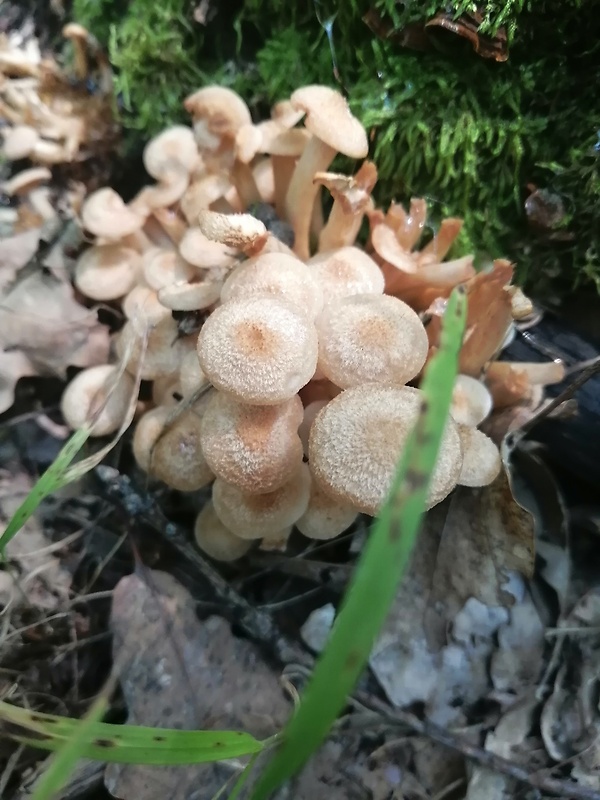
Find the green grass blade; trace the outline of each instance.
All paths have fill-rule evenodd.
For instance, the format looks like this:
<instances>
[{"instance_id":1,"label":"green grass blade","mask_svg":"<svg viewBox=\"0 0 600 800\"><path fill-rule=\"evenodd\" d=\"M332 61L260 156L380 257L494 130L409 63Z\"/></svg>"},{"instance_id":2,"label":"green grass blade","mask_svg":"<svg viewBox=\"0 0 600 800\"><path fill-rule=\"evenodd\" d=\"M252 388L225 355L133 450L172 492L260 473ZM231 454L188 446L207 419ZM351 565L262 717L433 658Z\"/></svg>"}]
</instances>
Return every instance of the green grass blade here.
<instances>
[{"instance_id":1,"label":"green grass blade","mask_svg":"<svg viewBox=\"0 0 600 800\"><path fill-rule=\"evenodd\" d=\"M156 765L176 765L204 763L259 753L266 744L245 733L233 731L187 731L129 725L117 725L86 719L83 724L81 720L33 712L2 702L0 706L0 734L20 743L50 751L58 751L68 746L74 736L79 739L76 758L88 758L112 763Z\"/></svg>"},{"instance_id":2,"label":"green grass blade","mask_svg":"<svg viewBox=\"0 0 600 800\"><path fill-rule=\"evenodd\" d=\"M449 410L466 317L466 298L463 289L457 289L450 297L444 318L440 350L428 367L421 387L424 395L422 411L403 451L389 498L379 518L374 525L326 647L317 664L299 708L284 732L282 745L258 780L251 800L265 800L283 783L298 771L322 742L341 711L367 661L375 639L382 626L400 580L407 567L425 509L430 478L435 466Z\"/></svg>"},{"instance_id":3,"label":"green grass blade","mask_svg":"<svg viewBox=\"0 0 600 800\"><path fill-rule=\"evenodd\" d=\"M48 767L37 782L31 800L51 800L67 783L75 767L77 761L84 756L82 750L89 732L105 713L107 706L107 701L104 696L100 696L91 707L85 718L81 720L76 730L56 754Z\"/></svg>"}]
</instances>

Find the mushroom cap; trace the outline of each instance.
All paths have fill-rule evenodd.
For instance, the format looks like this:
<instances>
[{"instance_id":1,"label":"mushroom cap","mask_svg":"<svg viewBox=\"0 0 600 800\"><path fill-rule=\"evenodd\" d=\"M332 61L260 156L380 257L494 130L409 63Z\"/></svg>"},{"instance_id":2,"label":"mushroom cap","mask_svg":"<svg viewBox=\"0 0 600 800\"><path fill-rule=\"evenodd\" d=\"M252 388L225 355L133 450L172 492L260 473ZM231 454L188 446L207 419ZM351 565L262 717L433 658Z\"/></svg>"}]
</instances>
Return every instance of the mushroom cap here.
<instances>
[{"instance_id":1,"label":"mushroom cap","mask_svg":"<svg viewBox=\"0 0 600 800\"><path fill-rule=\"evenodd\" d=\"M210 240L214 242L219 242L229 247L240 249L258 246L260 242L266 238L267 231L265 225L250 214L224 214L205 209L198 214L198 225L203 234Z\"/></svg>"},{"instance_id":2,"label":"mushroom cap","mask_svg":"<svg viewBox=\"0 0 600 800\"><path fill-rule=\"evenodd\" d=\"M368 141L366 131L358 119L353 116L346 100L341 93L329 87L320 85L308 85L296 90L290 98L293 109L305 111L304 125L314 135L337 151L353 158L365 158L368 153Z\"/></svg>"},{"instance_id":3,"label":"mushroom cap","mask_svg":"<svg viewBox=\"0 0 600 800\"><path fill-rule=\"evenodd\" d=\"M76 264L74 280L76 286L86 296L95 300L112 300L122 297L130 292L136 285L141 263L141 259L139 253L133 249L118 243L91 246L81 255Z\"/></svg>"},{"instance_id":4,"label":"mushroom cap","mask_svg":"<svg viewBox=\"0 0 600 800\"><path fill-rule=\"evenodd\" d=\"M315 320L319 338L319 368L324 375L340 388L375 382L405 384L419 373L426 361L429 345L425 329L417 314L405 303L390 295L351 295L328 304Z\"/></svg>"},{"instance_id":5,"label":"mushroom cap","mask_svg":"<svg viewBox=\"0 0 600 800\"><path fill-rule=\"evenodd\" d=\"M95 236L111 240L122 238L138 231L144 226L145 216L134 212L126 205L122 199L113 189L106 187L98 190L89 195L83 205L81 214L83 227Z\"/></svg>"},{"instance_id":6,"label":"mushroom cap","mask_svg":"<svg viewBox=\"0 0 600 800\"><path fill-rule=\"evenodd\" d=\"M214 477L203 455L200 440L201 419L203 410L206 404L206 398L202 398L195 406L179 414L171 424L167 423L157 440L152 451L150 459L150 474L175 489L181 491L195 491L208 485Z\"/></svg>"},{"instance_id":7,"label":"mushroom cap","mask_svg":"<svg viewBox=\"0 0 600 800\"><path fill-rule=\"evenodd\" d=\"M223 302L255 295L265 295L282 298L298 306L313 320L323 306L323 296L321 288L312 276L305 264L293 256L277 253L267 253L245 261L227 277L221 291L221 298Z\"/></svg>"},{"instance_id":8,"label":"mushroom cap","mask_svg":"<svg viewBox=\"0 0 600 800\"><path fill-rule=\"evenodd\" d=\"M201 329L198 339L198 352L201 367L210 381L217 388L250 405L273 405L289 399L310 380L315 371L318 351L317 333L314 324L295 306L277 298L261 296L229 301L212 312Z\"/></svg>"},{"instance_id":9,"label":"mushroom cap","mask_svg":"<svg viewBox=\"0 0 600 800\"><path fill-rule=\"evenodd\" d=\"M2 145L2 155L8 160L18 160L27 157L31 152L40 139L40 135L36 129L29 125L15 125L2 131L3 140Z\"/></svg>"},{"instance_id":10,"label":"mushroom cap","mask_svg":"<svg viewBox=\"0 0 600 800\"><path fill-rule=\"evenodd\" d=\"M180 201L180 208L187 221L191 225L195 224L198 215L202 209L209 208L215 202L226 195L232 186L230 178L226 175L219 173L211 173L193 181L188 187Z\"/></svg>"},{"instance_id":11,"label":"mushroom cap","mask_svg":"<svg viewBox=\"0 0 600 800\"><path fill-rule=\"evenodd\" d=\"M485 486L493 482L500 472L501 468L501 460L498 448L490 438L473 426L467 425L459 425L458 429L463 451L463 460L458 481L460 485L471 487L480 487Z\"/></svg>"},{"instance_id":12,"label":"mushroom cap","mask_svg":"<svg viewBox=\"0 0 600 800\"><path fill-rule=\"evenodd\" d=\"M303 414L301 401L297 395L278 405L264 406L251 406L239 402L220 392L216 392L208 404L202 420L201 441L204 455L214 474L246 493L265 493L277 489L292 477L302 462L303 451L301 441L297 433Z\"/></svg>"},{"instance_id":13,"label":"mushroom cap","mask_svg":"<svg viewBox=\"0 0 600 800\"><path fill-rule=\"evenodd\" d=\"M133 288L124 299L122 303L122 310L128 320L134 319L140 323L145 322L150 325L157 323L160 320L170 316L169 311L159 302L157 292L153 289L144 285L138 285Z\"/></svg>"},{"instance_id":14,"label":"mushroom cap","mask_svg":"<svg viewBox=\"0 0 600 800\"><path fill-rule=\"evenodd\" d=\"M104 436L116 432L123 422L128 410L134 389L133 379L126 373L117 378L118 370L114 365L101 365L84 369L67 386L61 400L61 413L71 429L78 429L89 423L103 403L105 403L91 429L91 436Z\"/></svg>"},{"instance_id":15,"label":"mushroom cap","mask_svg":"<svg viewBox=\"0 0 600 800\"><path fill-rule=\"evenodd\" d=\"M150 468L150 460L153 448L161 433L164 428L170 412L170 409L165 406L159 406L148 411L139 418L136 425L132 442L132 449L135 460L139 467L145 472L149 472Z\"/></svg>"},{"instance_id":16,"label":"mushroom cap","mask_svg":"<svg viewBox=\"0 0 600 800\"><path fill-rule=\"evenodd\" d=\"M207 238L198 227L190 227L183 236L179 244L179 252L183 259L193 266L206 269L213 268L227 268L236 263L236 254L235 250L222 243Z\"/></svg>"},{"instance_id":17,"label":"mushroom cap","mask_svg":"<svg viewBox=\"0 0 600 800\"><path fill-rule=\"evenodd\" d=\"M144 279L148 285L157 292L163 288L177 282L186 282L194 276L195 270L175 251L153 247L144 253L142 262Z\"/></svg>"},{"instance_id":18,"label":"mushroom cap","mask_svg":"<svg viewBox=\"0 0 600 800\"><path fill-rule=\"evenodd\" d=\"M342 533L352 525L358 516L356 509L333 498L322 489L316 482L312 480L309 503L307 509L303 515L296 523L298 530L306 537L317 540L328 540L334 538Z\"/></svg>"},{"instance_id":19,"label":"mushroom cap","mask_svg":"<svg viewBox=\"0 0 600 800\"><path fill-rule=\"evenodd\" d=\"M194 539L199 548L212 558L218 561L229 562L242 557L252 546L251 541L240 538L227 529L216 515L213 503L209 500L197 516L194 527Z\"/></svg>"},{"instance_id":20,"label":"mushroom cap","mask_svg":"<svg viewBox=\"0 0 600 800\"><path fill-rule=\"evenodd\" d=\"M295 523L305 512L309 502L311 478L307 465L301 463L294 475L282 486L272 492L261 494L252 494L246 493L218 478L214 482L212 496L215 512L223 524L236 535L244 539L277 538L285 528Z\"/></svg>"},{"instance_id":21,"label":"mushroom cap","mask_svg":"<svg viewBox=\"0 0 600 800\"><path fill-rule=\"evenodd\" d=\"M207 86L188 96L184 101L184 108L191 115L195 123L194 130L199 147L214 151L218 149L223 138L228 138L233 140L239 128L246 124L251 124L252 120L248 107L241 97L229 88L218 86ZM196 124L201 121L201 125Z\"/></svg>"},{"instance_id":22,"label":"mushroom cap","mask_svg":"<svg viewBox=\"0 0 600 800\"><path fill-rule=\"evenodd\" d=\"M48 168L43 166L37 166L21 170L7 180L0 183L0 188L7 196L17 196L27 194L37 187L50 181L53 175Z\"/></svg>"},{"instance_id":23,"label":"mushroom cap","mask_svg":"<svg viewBox=\"0 0 600 800\"><path fill-rule=\"evenodd\" d=\"M220 297L222 283L218 281L204 280L206 281L186 282L182 281L173 283L160 289L158 293L159 301L169 309L177 311L195 311L207 308L216 303Z\"/></svg>"},{"instance_id":24,"label":"mushroom cap","mask_svg":"<svg viewBox=\"0 0 600 800\"><path fill-rule=\"evenodd\" d=\"M383 294L384 288L384 276L376 262L367 254L359 248L352 246L347 246L338 249L319 253L308 260L307 264L312 275L320 285L326 302L330 302L334 299L357 294Z\"/></svg>"},{"instance_id":25,"label":"mushroom cap","mask_svg":"<svg viewBox=\"0 0 600 800\"><path fill-rule=\"evenodd\" d=\"M482 381L467 375L459 374L456 379L452 396L452 402L450 412L454 420L460 425L467 425L475 427L485 420L491 412L493 405L491 393Z\"/></svg>"},{"instance_id":26,"label":"mushroom cap","mask_svg":"<svg viewBox=\"0 0 600 800\"><path fill-rule=\"evenodd\" d=\"M192 173L198 162L198 150L194 134L191 128L181 125L175 125L163 131L148 142L144 149L143 156L143 162L148 174L157 180L169 182L173 174Z\"/></svg>"},{"instance_id":27,"label":"mushroom cap","mask_svg":"<svg viewBox=\"0 0 600 800\"><path fill-rule=\"evenodd\" d=\"M334 498L370 515L376 515L382 507L391 486L399 458L408 436L418 418L423 397L421 391L407 387L367 384L345 390L324 407L313 422L309 440L309 461L313 477L320 487ZM461 469L462 451L456 424L449 418L430 486L428 502L430 507L444 499L456 484Z\"/></svg>"},{"instance_id":28,"label":"mushroom cap","mask_svg":"<svg viewBox=\"0 0 600 800\"><path fill-rule=\"evenodd\" d=\"M179 373L179 383L183 397L187 398L196 392L208 387L209 383L200 366L197 355L196 350L191 350L182 358Z\"/></svg>"}]
</instances>

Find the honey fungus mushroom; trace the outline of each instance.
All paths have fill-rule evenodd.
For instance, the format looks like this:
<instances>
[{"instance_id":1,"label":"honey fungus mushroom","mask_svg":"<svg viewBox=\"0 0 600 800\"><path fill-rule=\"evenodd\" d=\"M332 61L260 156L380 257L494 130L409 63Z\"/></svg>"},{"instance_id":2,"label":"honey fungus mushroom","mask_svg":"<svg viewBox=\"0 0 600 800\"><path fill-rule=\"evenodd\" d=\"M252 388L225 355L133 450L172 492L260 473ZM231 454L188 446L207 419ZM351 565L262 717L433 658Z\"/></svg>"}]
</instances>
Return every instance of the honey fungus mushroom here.
<instances>
[{"instance_id":1,"label":"honey fungus mushroom","mask_svg":"<svg viewBox=\"0 0 600 800\"><path fill-rule=\"evenodd\" d=\"M78 429L93 421L91 436L105 436L117 431L125 419L134 389L133 379L126 373L119 376L117 368L112 365L101 365L88 368L80 372L67 386L61 400L61 410L64 418L71 429Z\"/></svg>"},{"instance_id":2,"label":"honey fungus mushroom","mask_svg":"<svg viewBox=\"0 0 600 800\"><path fill-rule=\"evenodd\" d=\"M416 376L424 365L428 351L428 341L425 329L418 316L410 307L395 297L374 294L370 295L354 295L330 302L317 318L316 323L319 339L319 355L318 368L324 376L341 388L367 383L375 382L404 384Z\"/></svg>"},{"instance_id":3,"label":"honey fungus mushroom","mask_svg":"<svg viewBox=\"0 0 600 800\"><path fill-rule=\"evenodd\" d=\"M216 514L225 526L239 537L246 539L262 539L279 538L282 531L295 523L305 512L309 504L311 478L306 464L300 464L293 476L284 484L272 492L261 494L246 493L218 478L213 485L212 498Z\"/></svg>"},{"instance_id":4,"label":"honey fungus mushroom","mask_svg":"<svg viewBox=\"0 0 600 800\"><path fill-rule=\"evenodd\" d=\"M331 497L367 514L377 515L390 489L399 458L408 436L419 415L422 399L421 391L412 388L377 384L367 384L345 390L322 409L312 424L309 441L309 464L315 482ZM445 431L436 467L431 480L428 502L429 507L441 502L456 485L461 472L462 458L461 443L456 424L449 418Z\"/></svg>"},{"instance_id":5,"label":"honey fungus mushroom","mask_svg":"<svg viewBox=\"0 0 600 800\"><path fill-rule=\"evenodd\" d=\"M296 306L278 298L260 296L233 300L219 307L208 317L198 337L198 352L201 368L215 388L228 393L240 401L254 405L273 405L289 399L310 380L315 371L318 351L317 333L313 323Z\"/></svg>"},{"instance_id":6,"label":"honey fungus mushroom","mask_svg":"<svg viewBox=\"0 0 600 800\"><path fill-rule=\"evenodd\" d=\"M280 404L269 406L251 406L244 404L221 392L215 392L208 403L202 420L201 433L201 443L204 457L215 475L244 492L253 493L265 493L277 489L292 477L302 462L303 450L298 430L303 417L302 403L297 395Z\"/></svg>"},{"instance_id":7,"label":"honey fungus mushroom","mask_svg":"<svg viewBox=\"0 0 600 800\"><path fill-rule=\"evenodd\" d=\"M213 559L224 562L233 561L243 556L252 546L252 541L240 538L226 528L215 513L213 502L209 501L204 506L196 518L194 529L194 538L198 547Z\"/></svg>"}]
</instances>

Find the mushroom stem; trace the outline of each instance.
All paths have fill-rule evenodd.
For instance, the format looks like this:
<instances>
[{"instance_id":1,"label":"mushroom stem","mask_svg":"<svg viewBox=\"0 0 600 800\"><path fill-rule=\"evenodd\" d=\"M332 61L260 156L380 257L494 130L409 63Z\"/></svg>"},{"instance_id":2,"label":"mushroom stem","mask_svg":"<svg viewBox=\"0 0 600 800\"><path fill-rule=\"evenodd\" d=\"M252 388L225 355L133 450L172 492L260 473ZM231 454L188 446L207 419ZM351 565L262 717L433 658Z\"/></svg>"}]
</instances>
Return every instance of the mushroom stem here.
<instances>
[{"instance_id":1,"label":"mushroom stem","mask_svg":"<svg viewBox=\"0 0 600 800\"><path fill-rule=\"evenodd\" d=\"M292 156L272 155L274 182L274 203L277 214L280 218L284 218L286 211L286 197L293 174L298 160Z\"/></svg>"},{"instance_id":2,"label":"mushroom stem","mask_svg":"<svg viewBox=\"0 0 600 800\"><path fill-rule=\"evenodd\" d=\"M242 209L246 209L254 203L261 201L261 197L250 166L236 159L230 173L231 180L237 191L241 204Z\"/></svg>"},{"instance_id":3,"label":"mushroom stem","mask_svg":"<svg viewBox=\"0 0 600 800\"><path fill-rule=\"evenodd\" d=\"M285 202L285 216L293 227L295 239L294 250L298 257L305 261L310 256L309 243L309 233L313 206L321 188L313 183L314 173L327 170L336 155L336 150L314 135L309 141L296 167L289 186Z\"/></svg>"},{"instance_id":4,"label":"mushroom stem","mask_svg":"<svg viewBox=\"0 0 600 800\"><path fill-rule=\"evenodd\" d=\"M432 240L420 251L419 260L423 259L424 257L431 258L436 262L442 261L445 257L456 238L459 234L463 226L463 220L456 218L447 218L442 221L439 229Z\"/></svg>"}]
</instances>

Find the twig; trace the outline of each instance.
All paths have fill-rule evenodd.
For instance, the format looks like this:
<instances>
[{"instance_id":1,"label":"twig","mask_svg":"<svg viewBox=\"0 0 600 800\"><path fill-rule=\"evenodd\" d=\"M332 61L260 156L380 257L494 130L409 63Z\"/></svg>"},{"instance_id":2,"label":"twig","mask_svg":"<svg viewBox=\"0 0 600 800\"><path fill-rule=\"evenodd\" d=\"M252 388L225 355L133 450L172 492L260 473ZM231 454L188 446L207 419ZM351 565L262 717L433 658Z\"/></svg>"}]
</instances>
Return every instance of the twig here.
<instances>
[{"instance_id":1,"label":"twig","mask_svg":"<svg viewBox=\"0 0 600 800\"><path fill-rule=\"evenodd\" d=\"M311 663L311 659L299 644L282 634L269 614L253 606L231 587L215 568L190 544L187 531L182 527L168 520L154 499L149 495L142 496L134 487L130 478L107 466L98 466L95 471L103 485L107 496L121 505L136 519L144 522L167 540L200 574L210 585L218 600L234 612L235 621L251 639L269 648L280 663L285 664L292 662L303 664Z\"/></svg>"},{"instance_id":2,"label":"twig","mask_svg":"<svg viewBox=\"0 0 600 800\"><path fill-rule=\"evenodd\" d=\"M572 800L600 800L600 793L567 779L563 780L545 775L539 772L530 772L526 768L470 742L460 735L447 730L426 719L421 719L407 711L391 708L376 698L358 692L356 697L361 706L374 711L388 722L407 726L414 732L439 744L460 753L470 760L488 769L508 776L535 789Z\"/></svg>"}]
</instances>

